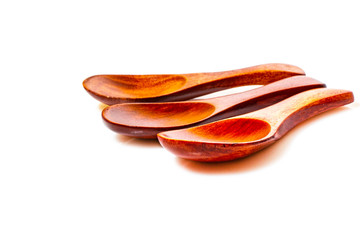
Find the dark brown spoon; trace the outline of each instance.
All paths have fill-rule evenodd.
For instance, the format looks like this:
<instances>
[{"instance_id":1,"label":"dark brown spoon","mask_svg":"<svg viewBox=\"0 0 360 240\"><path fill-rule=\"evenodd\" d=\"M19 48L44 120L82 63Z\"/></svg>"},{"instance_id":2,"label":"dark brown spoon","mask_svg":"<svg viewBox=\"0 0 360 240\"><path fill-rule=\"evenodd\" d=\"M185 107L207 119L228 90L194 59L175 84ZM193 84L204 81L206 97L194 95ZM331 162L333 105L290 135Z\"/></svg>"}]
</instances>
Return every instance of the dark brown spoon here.
<instances>
[{"instance_id":1,"label":"dark brown spoon","mask_svg":"<svg viewBox=\"0 0 360 240\"><path fill-rule=\"evenodd\" d=\"M353 102L354 98L351 91L322 88L320 89L313 89L300 93L271 106L251 113L195 127L159 133L158 138L162 146L179 157L192 160L212 162L231 160L247 156L264 148L274 143L287 133L291 129L300 123L311 117L331 109Z\"/></svg>"},{"instance_id":2,"label":"dark brown spoon","mask_svg":"<svg viewBox=\"0 0 360 240\"><path fill-rule=\"evenodd\" d=\"M324 84L314 79L304 76L296 76L274 82L258 88L244 92L225 96L207 99L178 102L150 103L126 103L109 106L103 110L102 116L107 126L114 131L128 136L144 138L156 138L157 133L170 130L193 126L207 123L249 112L268 106L300 92L314 88L326 87Z\"/></svg>"},{"instance_id":3,"label":"dark brown spoon","mask_svg":"<svg viewBox=\"0 0 360 240\"><path fill-rule=\"evenodd\" d=\"M295 66L284 64L265 64L252 67L236 70L222 72L206 73L150 75L98 75L90 77L83 82L83 86L90 95L102 102L109 105L128 102L153 102L176 101L185 100L221 90L239 86L250 85L263 85L285 78L297 75L305 75L303 70Z\"/></svg>"}]
</instances>

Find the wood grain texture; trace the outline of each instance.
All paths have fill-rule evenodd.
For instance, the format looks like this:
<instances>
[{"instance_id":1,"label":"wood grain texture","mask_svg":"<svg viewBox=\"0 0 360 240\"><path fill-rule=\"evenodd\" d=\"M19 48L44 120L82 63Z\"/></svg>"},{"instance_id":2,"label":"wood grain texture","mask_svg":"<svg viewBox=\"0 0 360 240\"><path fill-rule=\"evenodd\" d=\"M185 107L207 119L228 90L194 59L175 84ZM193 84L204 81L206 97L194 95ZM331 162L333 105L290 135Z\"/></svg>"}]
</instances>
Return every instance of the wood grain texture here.
<instances>
[{"instance_id":1,"label":"wood grain texture","mask_svg":"<svg viewBox=\"0 0 360 240\"><path fill-rule=\"evenodd\" d=\"M129 102L154 102L177 101L185 100L218 91L238 86L253 85L263 85L285 78L298 75L305 75L304 71L298 67L286 64L265 64L237 70L209 73L174 74L146 75L98 75L90 77L83 81L83 86L88 93L96 99L108 105Z\"/></svg>"},{"instance_id":2,"label":"wood grain texture","mask_svg":"<svg viewBox=\"0 0 360 240\"><path fill-rule=\"evenodd\" d=\"M102 115L106 125L112 130L118 133L129 136L144 138L155 138L159 132L194 126L208 123L257 110L268 106L300 92L311 89L325 87L323 83L309 77L303 76L296 76L274 82L252 90L240 93L209 99L178 102L148 103L128 103L112 105L103 110Z\"/></svg>"},{"instance_id":3,"label":"wood grain texture","mask_svg":"<svg viewBox=\"0 0 360 240\"><path fill-rule=\"evenodd\" d=\"M179 157L192 160L212 162L217 161L227 161L247 156L264 148L272 144L278 140L296 125L309 118L331 109L353 102L354 98L352 92L344 90L320 88L306 91L295 95L276 104L260 110L236 117L231 118L204 125L191 128L169 131L158 134L158 138L162 146Z\"/></svg>"}]
</instances>

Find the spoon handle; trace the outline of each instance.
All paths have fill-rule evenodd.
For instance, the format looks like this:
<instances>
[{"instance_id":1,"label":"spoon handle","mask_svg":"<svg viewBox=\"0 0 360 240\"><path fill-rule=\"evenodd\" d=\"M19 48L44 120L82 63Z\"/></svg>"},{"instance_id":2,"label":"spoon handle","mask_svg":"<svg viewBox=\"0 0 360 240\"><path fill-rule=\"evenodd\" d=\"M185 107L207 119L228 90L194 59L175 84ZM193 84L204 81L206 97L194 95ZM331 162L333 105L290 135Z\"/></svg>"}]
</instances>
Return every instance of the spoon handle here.
<instances>
[{"instance_id":1,"label":"spoon handle","mask_svg":"<svg viewBox=\"0 0 360 240\"><path fill-rule=\"evenodd\" d=\"M287 64L272 63L270 64L264 64L240 69L220 72L203 73L183 74L189 79L188 83L188 87L192 85L195 86L201 84L212 83L217 82L216 87L231 87L235 86L256 85L262 85L270 83L284 78L293 76L298 75L305 75L305 72L299 67ZM202 87L206 87L206 85L202 85ZM229 81L223 81L224 79Z\"/></svg>"},{"instance_id":2,"label":"spoon handle","mask_svg":"<svg viewBox=\"0 0 360 240\"><path fill-rule=\"evenodd\" d=\"M254 117L268 121L274 128L277 131L275 137L276 139L280 138L298 124L312 117L328 110L348 104L354 101L354 97L351 91L335 89L320 88L306 91L293 96L293 97L286 99L274 105L246 115L246 117Z\"/></svg>"},{"instance_id":3,"label":"spoon handle","mask_svg":"<svg viewBox=\"0 0 360 240\"><path fill-rule=\"evenodd\" d=\"M264 108L270 105L280 101L297 93L305 91L314 88L326 87L326 85L322 83L315 79L305 76L294 76L277 81L245 92L237 93L220 97L212 98L206 100L217 106L217 111L221 111L224 109L229 108L229 106L235 106L248 101L247 105L251 105L250 102L253 102L257 109Z\"/></svg>"}]
</instances>

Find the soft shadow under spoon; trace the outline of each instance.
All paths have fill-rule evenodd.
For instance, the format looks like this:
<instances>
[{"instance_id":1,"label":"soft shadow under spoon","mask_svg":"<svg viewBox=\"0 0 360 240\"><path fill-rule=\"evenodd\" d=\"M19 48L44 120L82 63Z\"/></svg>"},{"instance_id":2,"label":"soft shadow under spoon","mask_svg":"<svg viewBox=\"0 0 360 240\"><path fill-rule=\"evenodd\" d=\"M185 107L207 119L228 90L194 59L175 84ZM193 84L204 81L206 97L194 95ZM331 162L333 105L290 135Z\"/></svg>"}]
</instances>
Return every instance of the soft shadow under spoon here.
<instances>
[{"instance_id":1,"label":"soft shadow under spoon","mask_svg":"<svg viewBox=\"0 0 360 240\"><path fill-rule=\"evenodd\" d=\"M112 105L117 103L134 102L157 102L186 100L210 93L238 86L253 85L263 85L285 78L297 75L305 75L304 71L298 67L286 64L265 64L236 70L220 72L206 73L176 74L146 75L98 75L90 77L83 81L83 86L88 93L96 99L108 105Z\"/></svg>"},{"instance_id":2,"label":"soft shadow under spoon","mask_svg":"<svg viewBox=\"0 0 360 240\"><path fill-rule=\"evenodd\" d=\"M107 126L114 131L121 134L134 137L147 138L156 138L157 133L170 130L188 127L203 124L246 113L268 106L300 92L315 88L326 87L323 83L311 78L303 76L296 76L274 82L258 88L244 92L225 96L207 99L178 102L150 103L128 103L113 105L106 108L102 111L102 116Z\"/></svg>"},{"instance_id":3,"label":"soft shadow under spoon","mask_svg":"<svg viewBox=\"0 0 360 240\"><path fill-rule=\"evenodd\" d=\"M283 136L291 129L301 122L311 117L331 109L353 102L354 98L352 92L344 90L330 89L323 88L309 90L295 95L276 104L254 112L200 126L184 129L163 132L158 134L158 138L162 146L179 157L186 159L211 162L231 160L247 156L264 148L272 144Z\"/></svg>"}]
</instances>

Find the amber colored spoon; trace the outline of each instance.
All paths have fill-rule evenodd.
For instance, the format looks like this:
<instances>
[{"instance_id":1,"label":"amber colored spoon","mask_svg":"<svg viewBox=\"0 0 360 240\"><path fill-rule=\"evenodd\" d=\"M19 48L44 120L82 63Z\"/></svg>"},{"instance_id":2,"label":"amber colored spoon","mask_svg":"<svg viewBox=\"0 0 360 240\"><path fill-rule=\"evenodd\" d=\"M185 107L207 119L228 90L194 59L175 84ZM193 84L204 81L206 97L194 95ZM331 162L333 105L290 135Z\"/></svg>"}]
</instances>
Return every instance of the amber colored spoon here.
<instances>
[{"instance_id":1,"label":"amber colored spoon","mask_svg":"<svg viewBox=\"0 0 360 240\"><path fill-rule=\"evenodd\" d=\"M248 85L262 85L292 76L305 74L303 70L295 66L284 64L266 64L237 70L209 73L200 73L169 75L97 75L84 80L83 85L90 95L102 102L109 105L128 102L153 102L176 101L185 100L221 90L227 89L233 87Z\"/></svg>"},{"instance_id":2,"label":"amber colored spoon","mask_svg":"<svg viewBox=\"0 0 360 240\"><path fill-rule=\"evenodd\" d=\"M352 92L344 90L328 89L327 88L309 90L295 95L276 104L260 110L240 116L196 127L185 129L169 131L158 134L158 138L162 146L179 157L192 160L212 162L217 161L225 161L243 157L258 151L272 144L283 136L291 129L301 122L313 116L334 108L353 102L354 98Z\"/></svg>"},{"instance_id":3,"label":"amber colored spoon","mask_svg":"<svg viewBox=\"0 0 360 240\"><path fill-rule=\"evenodd\" d=\"M102 115L106 125L115 132L133 137L150 138L156 138L157 133L165 131L198 125L207 123L234 116L250 112L268 106L300 92L314 88L325 87L323 83L311 78L303 76L295 76L278 81L255 89L240 93L219 97L207 99L178 102L150 103L126 103L109 106L103 110Z\"/></svg>"}]
</instances>

